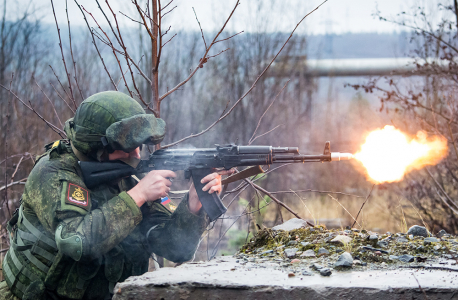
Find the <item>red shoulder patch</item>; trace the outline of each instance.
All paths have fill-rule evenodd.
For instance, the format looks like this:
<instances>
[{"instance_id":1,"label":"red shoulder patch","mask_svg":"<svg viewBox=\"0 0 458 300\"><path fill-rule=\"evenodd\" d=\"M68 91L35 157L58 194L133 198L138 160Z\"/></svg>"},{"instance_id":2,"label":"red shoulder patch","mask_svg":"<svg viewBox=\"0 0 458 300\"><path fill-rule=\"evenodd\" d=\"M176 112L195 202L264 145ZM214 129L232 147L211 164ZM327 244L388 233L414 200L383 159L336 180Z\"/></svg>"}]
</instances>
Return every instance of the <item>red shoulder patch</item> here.
<instances>
[{"instance_id":1,"label":"red shoulder patch","mask_svg":"<svg viewBox=\"0 0 458 300\"><path fill-rule=\"evenodd\" d=\"M75 184L71 183L69 183L68 189L68 193L66 199L66 203L79 206L85 208L87 208L89 204L89 192L85 189Z\"/></svg>"}]
</instances>

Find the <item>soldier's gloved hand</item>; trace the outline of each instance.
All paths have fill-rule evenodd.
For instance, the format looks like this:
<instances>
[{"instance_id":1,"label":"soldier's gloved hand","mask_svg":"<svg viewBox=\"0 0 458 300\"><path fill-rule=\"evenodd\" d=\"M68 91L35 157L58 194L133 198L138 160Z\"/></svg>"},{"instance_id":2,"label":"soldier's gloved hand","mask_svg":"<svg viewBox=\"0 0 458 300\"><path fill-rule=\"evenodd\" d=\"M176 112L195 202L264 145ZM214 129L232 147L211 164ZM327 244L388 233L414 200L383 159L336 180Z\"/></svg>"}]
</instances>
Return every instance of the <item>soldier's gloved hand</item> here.
<instances>
[{"instance_id":1,"label":"soldier's gloved hand","mask_svg":"<svg viewBox=\"0 0 458 300\"><path fill-rule=\"evenodd\" d=\"M168 195L172 182L167 178L175 178L176 176L175 172L167 170L155 170L150 172L141 180L140 180L136 186L127 192L134 200L140 208L145 202L150 201L154 201Z\"/></svg>"},{"instance_id":2,"label":"soldier's gloved hand","mask_svg":"<svg viewBox=\"0 0 458 300\"><path fill-rule=\"evenodd\" d=\"M215 192L219 193L222 191L221 178L222 175L230 175L235 171L232 169L229 170L221 170L210 174L204 177L201 181L201 183L208 183L201 189L204 191L208 191L209 195ZM201 209L202 205L198 197L197 193L193 184L192 183L189 193L189 208L192 213L197 213Z\"/></svg>"}]
</instances>

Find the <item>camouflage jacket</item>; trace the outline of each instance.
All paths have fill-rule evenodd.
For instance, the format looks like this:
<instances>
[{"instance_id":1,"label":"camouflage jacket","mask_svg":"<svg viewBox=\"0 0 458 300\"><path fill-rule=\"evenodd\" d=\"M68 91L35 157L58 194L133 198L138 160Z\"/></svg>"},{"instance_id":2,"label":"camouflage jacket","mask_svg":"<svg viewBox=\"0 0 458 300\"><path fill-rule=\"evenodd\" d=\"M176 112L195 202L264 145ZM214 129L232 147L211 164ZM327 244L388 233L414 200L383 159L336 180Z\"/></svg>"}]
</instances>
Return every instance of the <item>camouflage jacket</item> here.
<instances>
[{"instance_id":1,"label":"camouflage jacket","mask_svg":"<svg viewBox=\"0 0 458 300\"><path fill-rule=\"evenodd\" d=\"M175 262L182 262L192 259L200 237L208 223L208 218L203 210L197 215L192 214L188 208L187 194L173 213L168 210L159 201L149 202L139 208L131 197L125 192L135 185L135 181L130 178L111 185L105 185L89 190L84 186L77 158L66 141L61 141L39 158L29 176L22 199L22 206L13 239L14 246L8 251L5 261L3 271L8 284L13 293L20 298L26 298L24 289L30 288L27 293L38 294L44 292L60 298L81 299L105 299L112 290L116 282L124 281L128 276L144 274L148 269L149 258L152 252ZM67 249L55 248L56 237L66 241L70 241L79 246ZM35 234L42 234L40 239L34 238L30 223L38 230Z\"/></svg>"}]
</instances>

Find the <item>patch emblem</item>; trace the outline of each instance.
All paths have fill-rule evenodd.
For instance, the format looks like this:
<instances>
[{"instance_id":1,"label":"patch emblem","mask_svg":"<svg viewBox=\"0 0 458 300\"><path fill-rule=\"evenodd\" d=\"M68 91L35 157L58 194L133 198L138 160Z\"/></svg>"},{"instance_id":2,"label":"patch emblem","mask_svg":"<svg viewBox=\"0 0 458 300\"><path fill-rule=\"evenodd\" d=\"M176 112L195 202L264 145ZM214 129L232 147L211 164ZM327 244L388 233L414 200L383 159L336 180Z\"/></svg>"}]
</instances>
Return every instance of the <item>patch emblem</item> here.
<instances>
[{"instance_id":1,"label":"patch emblem","mask_svg":"<svg viewBox=\"0 0 458 300\"><path fill-rule=\"evenodd\" d=\"M86 190L77 185L70 183L69 182L67 198L66 199L66 203L84 207L87 207L89 202L89 192Z\"/></svg>"},{"instance_id":2,"label":"patch emblem","mask_svg":"<svg viewBox=\"0 0 458 300\"><path fill-rule=\"evenodd\" d=\"M175 211L177 207L168 197L165 197L161 199L161 204L167 208L172 212L174 212Z\"/></svg>"}]
</instances>

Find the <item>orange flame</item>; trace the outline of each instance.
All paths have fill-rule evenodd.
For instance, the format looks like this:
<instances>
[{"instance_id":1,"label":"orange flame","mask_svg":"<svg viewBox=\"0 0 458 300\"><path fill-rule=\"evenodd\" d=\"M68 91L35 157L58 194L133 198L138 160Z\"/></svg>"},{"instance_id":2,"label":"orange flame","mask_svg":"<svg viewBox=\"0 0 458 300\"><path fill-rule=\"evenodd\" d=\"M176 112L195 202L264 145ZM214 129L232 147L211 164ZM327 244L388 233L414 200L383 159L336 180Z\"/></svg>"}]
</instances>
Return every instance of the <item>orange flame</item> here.
<instances>
[{"instance_id":1,"label":"orange flame","mask_svg":"<svg viewBox=\"0 0 458 300\"><path fill-rule=\"evenodd\" d=\"M435 165L448 154L447 140L439 136L435 136L428 138L425 132L419 131L414 138L410 137L392 126L387 125L382 129L378 129L373 131L367 136L365 144L361 145L361 150L353 156L361 162L366 169L368 178L374 183L391 182L396 182L402 180L405 174L414 169L419 169L427 165Z\"/></svg>"}]
</instances>

